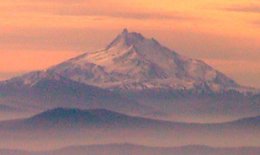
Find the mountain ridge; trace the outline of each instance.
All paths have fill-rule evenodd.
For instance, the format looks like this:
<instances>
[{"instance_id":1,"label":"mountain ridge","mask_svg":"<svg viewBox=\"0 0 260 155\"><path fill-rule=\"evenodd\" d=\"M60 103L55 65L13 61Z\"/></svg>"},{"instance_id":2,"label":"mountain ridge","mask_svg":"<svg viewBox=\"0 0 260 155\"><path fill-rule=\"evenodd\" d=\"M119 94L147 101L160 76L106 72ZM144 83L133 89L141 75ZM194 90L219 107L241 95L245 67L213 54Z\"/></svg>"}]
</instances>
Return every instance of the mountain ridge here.
<instances>
[{"instance_id":1,"label":"mountain ridge","mask_svg":"<svg viewBox=\"0 0 260 155\"><path fill-rule=\"evenodd\" d=\"M139 153L139 154L143 153L145 155L158 155L164 153L174 155L174 154L187 153L184 155L194 155L194 152L198 152L202 155L223 155L223 152L230 153L232 153L229 155L248 155L249 153L252 155L256 155L260 152L260 148L258 147L247 147L225 148L220 148L201 145L190 145L175 147L156 147L140 145L128 143L114 143L112 144L106 144L86 145L74 146L70 146L55 150L49 151L34 151L36 152L20 150L1 149L0 152L4 154L2 155L6 155L5 153L9 153L10 154L6 154L9 155L13 153L12 155L46 155L63 155L72 154L72 152L74 152L73 154L77 153L80 155L84 155L88 152L93 152L91 153L94 155L102 155L106 153L108 154L108 150L113 149L115 150L110 152L109 153L115 153L119 155L121 153L120 148L126 150L133 155ZM95 152L95 148L96 149L104 151L100 151ZM179 152L177 153L173 153L177 151ZM97 154L93 154L94 152L96 153ZM240 152L240 154L236 153Z\"/></svg>"},{"instance_id":2,"label":"mountain ridge","mask_svg":"<svg viewBox=\"0 0 260 155\"><path fill-rule=\"evenodd\" d=\"M39 124L39 122L45 121L49 121L54 123L57 122L61 123L63 122L70 123L74 123L74 121L78 123L89 123L85 121L89 121L93 123L97 122L106 123L121 123L125 121L134 121L147 122L151 123L151 122L168 125L170 124L183 125L192 125L207 126L214 125L212 126L219 125L226 125L231 124L235 125L237 124L248 125L252 126L253 125L260 127L260 115L252 117L247 117L225 122L217 123L193 123L189 122L171 121L160 120L148 118L137 116L129 115L102 108L96 109L90 109L68 108L58 107L56 108L47 110L34 115L30 117L24 119L10 120L11 122L15 122L20 121L24 123L35 123ZM5 123L9 121L0 121L0 124L4 122Z\"/></svg>"},{"instance_id":3,"label":"mountain ridge","mask_svg":"<svg viewBox=\"0 0 260 155\"><path fill-rule=\"evenodd\" d=\"M203 123L190 123L167 121L158 120L128 115L111 111L99 109L93 110L85 110L60 108L58 109L53 109L25 119L0 122L0 147L5 148L21 148L19 147L28 148L42 149L44 144L50 144L43 149L47 149L59 148L70 145L79 144L121 143L135 143L156 146L176 146L193 144L202 145L206 144L214 147L255 146L259 146L259 139L257 135L259 135L260 127L259 116L255 118L249 118L237 121L222 123Z\"/></svg>"}]
</instances>

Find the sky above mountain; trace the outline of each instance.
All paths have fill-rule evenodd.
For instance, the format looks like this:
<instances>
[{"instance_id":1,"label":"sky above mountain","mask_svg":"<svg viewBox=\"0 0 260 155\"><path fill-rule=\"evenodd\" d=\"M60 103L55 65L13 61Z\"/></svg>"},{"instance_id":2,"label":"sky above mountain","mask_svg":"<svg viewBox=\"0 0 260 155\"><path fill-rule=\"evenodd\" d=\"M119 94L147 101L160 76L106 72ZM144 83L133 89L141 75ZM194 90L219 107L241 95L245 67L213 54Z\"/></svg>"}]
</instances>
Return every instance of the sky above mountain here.
<instances>
[{"instance_id":1,"label":"sky above mountain","mask_svg":"<svg viewBox=\"0 0 260 155\"><path fill-rule=\"evenodd\" d=\"M260 46L259 42L260 38L260 2L257 0L220 0L216 1L208 0L199 0L195 1L189 0L165 0L161 1L155 0L133 0L129 1L115 0L109 0L105 1L97 0L25 0L2 0L0 3L0 55L0 79L6 79L12 76L33 70L43 69L84 52L99 49L105 47L122 29L126 27L130 30L140 32L149 38L154 37L163 44L173 49L179 53L191 57L202 59L216 68L230 76L242 84L258 87L260 87Z\"/></svg>"}]
</instances>

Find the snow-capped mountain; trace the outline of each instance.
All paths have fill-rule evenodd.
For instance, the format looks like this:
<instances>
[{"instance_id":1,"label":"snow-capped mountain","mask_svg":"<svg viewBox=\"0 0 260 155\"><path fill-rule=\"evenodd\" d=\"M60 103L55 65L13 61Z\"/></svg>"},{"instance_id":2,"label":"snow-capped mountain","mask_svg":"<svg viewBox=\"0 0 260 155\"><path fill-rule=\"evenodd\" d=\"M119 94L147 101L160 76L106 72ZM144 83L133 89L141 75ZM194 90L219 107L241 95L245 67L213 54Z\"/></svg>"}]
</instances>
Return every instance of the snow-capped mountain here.
<instances>
[{"instance_id":1,"label":"snow-capped mountain","mask_svg":"<svg viewBox=\"0 0 260 155\"><path fill-rule=\"evenodd\" d=\"M163 46L157 41L154 39L148 39L138 33L133 32L129 33L125 28L122 33L117 36L105 49L92 52L88 52L75 58L71 59L49 69L49 71L57 73L63 76L82 83L89 84L104 88L131 90L138 90L159 88L160 89L164 88L171 89L191 89L199 86L204 88L207 87L212 90L216 91L234 89L238 89L240 86L234 81L215 69L201 61L182 56L175 52Z\"/></svg>"},{"instance_id":2,"label":"snow-capped mountain","mask_svg":"<svg viewBox=\"0 0 260 155\"><path fill-rule=\"evenodd\" d=\"M253 89L241 86L231 79L202 61L189 58L181 55L163 46L154 39L148 39L138 33L133 32L129 32L125 29L104 49L92 52L88 52L42 71L32 72L6 81L0 82L0 104L21 108L20 107L32 108L43 111L47 108L64 107L91 108L103 108L125 113L150 117L162 118L169 120L194 121L220 121L227 120L250 116L259 115L260 99L260 93Z\"/></svg>"},{"instance_id":3,"label":"snow-capped mountain","mask_svg":"<svg viewBox=\"0 0 260 155\"><path fill-rule=\"evenodd\" d=\"M107 88L113 90L125 90L129 91L136 90L165 89L176 90L200 90L212 92L219 92L231 90L235 90L240 92L245 91L253 91L253 89L241 86L231 79L222 73L216 70L202 61L186 57L179 54L174 51L167 48L154 39L149 39L136 32L129 32L125 28L108 46L101 50L91 52L87 52L77 57L73 58L55 66L49 68L45 71L33 72L17 78L24 82L22 84L32 85L42 78L50 77L55 78L59 78L64 77L74 81L102 88Z\"/></svg>"}]
</instances>

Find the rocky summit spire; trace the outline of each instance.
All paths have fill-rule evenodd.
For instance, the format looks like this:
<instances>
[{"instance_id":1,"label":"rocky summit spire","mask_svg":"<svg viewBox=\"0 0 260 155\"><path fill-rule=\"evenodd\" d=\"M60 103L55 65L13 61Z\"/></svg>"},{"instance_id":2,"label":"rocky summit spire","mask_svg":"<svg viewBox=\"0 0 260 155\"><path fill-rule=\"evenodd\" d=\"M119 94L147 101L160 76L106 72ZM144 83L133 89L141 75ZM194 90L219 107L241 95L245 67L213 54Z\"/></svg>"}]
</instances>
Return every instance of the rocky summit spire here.
<instances>
[{"instance_id":1,"label":"rocky summit spire","mask_svg":"<svg viewBox=\"0 0 260 155\"><path fill-rule=\"evenodd\" d=\"M122 34L128 34L128 29L126 28L124 28L122 32Z\"/></svg>"},{"instance_id":2,"label":"rocky summit spire","mask_svg":"<svg viewBox=\"0 0 260 155\"><path fill-rule=\"evenodd\" d=\"M143 37L142 34L134 32L129 32L126 28L118 35L117 36L106 48L107 49L109 49L113 47L118 45L123 46L129 46L137 44L137 43L142 41L146 39L146 38Z\"/></svg>"}]
</instances>

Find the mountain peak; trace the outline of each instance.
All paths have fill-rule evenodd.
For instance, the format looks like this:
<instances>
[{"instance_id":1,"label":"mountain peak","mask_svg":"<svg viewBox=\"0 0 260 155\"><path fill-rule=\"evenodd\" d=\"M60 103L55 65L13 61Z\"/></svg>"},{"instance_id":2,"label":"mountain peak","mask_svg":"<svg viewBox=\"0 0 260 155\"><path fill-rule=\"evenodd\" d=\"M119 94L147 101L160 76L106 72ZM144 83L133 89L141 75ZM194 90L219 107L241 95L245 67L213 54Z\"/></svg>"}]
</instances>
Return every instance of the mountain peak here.
<instances>
[{"instance_id":1,"label":"mountain peak","mask_svg":"<svg viewBox=\"0 0 260 155\"><path fill-rule=\"evenodd\" d=\"M128 29L126 28L124 28L122 32L122 34L128 34Z\"/></svg>"},{"instance_id":2,"label":"mountain peak","mask_svg":"<svg viewBox=\"0 0 260 155\"><path fill-rule=\"evenodd\" d=\"M127 47L132 46L138 43L143 41L144 39L145 41L145 37L141 34L136 32L129 32L126 28L118 35L117 36L107 47L106 49L109 49L115 47Z\"/></svg>"}]
</instances>

